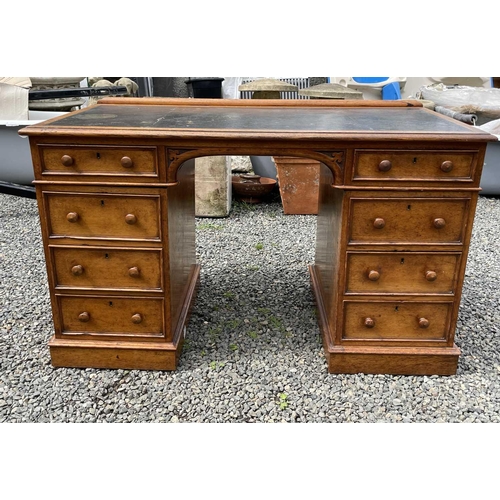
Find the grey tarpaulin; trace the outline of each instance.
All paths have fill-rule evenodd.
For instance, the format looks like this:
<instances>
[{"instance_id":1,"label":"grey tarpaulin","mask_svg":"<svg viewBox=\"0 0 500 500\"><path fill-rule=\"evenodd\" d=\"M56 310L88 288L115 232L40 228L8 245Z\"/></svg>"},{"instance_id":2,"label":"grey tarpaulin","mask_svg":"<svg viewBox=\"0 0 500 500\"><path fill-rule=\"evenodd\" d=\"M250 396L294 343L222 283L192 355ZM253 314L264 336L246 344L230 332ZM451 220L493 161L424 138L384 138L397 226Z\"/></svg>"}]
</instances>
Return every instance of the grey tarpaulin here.
<instances>
[{"instance_id":1,"label":"grey tarpaulin","mask_svg":"<svg viewBox=\"0 0 500 500\"><path fill-rule=\"evenodd\" d=\"M466 114L458 112L442 106L435 106L435 111L441 114L448 116L465 123L472 125L476 123L477 119L477 115L473 114Z\"/></svg>"}]
</instances>

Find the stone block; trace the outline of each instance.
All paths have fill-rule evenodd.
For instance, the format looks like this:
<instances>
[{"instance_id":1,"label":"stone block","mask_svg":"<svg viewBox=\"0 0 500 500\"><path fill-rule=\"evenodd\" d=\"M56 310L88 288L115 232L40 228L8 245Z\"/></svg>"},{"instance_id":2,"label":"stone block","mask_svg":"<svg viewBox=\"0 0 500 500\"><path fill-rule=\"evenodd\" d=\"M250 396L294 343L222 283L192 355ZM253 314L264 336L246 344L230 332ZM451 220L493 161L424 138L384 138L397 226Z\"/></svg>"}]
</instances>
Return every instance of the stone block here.
<instances>
[{"instance_id":1,"label":"stone block","mask_svg":"<svg viewBox=\"0 0 500 500\"><path fill-rule=\"evenodd\" d=\"M196 158L195 163L195 215L198 217L224 217L228 216L231 208L232 192L231 185L231 164L228 157L224 156L206 157Z\"/></svg>"}]
</instances>

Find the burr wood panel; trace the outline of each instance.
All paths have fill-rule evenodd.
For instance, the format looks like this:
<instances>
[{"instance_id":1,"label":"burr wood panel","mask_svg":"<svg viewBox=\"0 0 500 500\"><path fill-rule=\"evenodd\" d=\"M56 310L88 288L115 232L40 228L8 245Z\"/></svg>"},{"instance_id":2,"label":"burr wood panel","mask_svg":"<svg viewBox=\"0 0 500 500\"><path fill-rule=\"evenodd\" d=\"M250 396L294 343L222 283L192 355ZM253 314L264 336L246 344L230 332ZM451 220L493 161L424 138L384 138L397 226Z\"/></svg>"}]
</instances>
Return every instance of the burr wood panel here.
<instances>
[{"instance_id":1,"label":"burr wood panel","mask_svg":"<svg viewBox=\"0 0 500 500\"><path fill-rule=\"evenodd\" d=\"M410 252L349 252L347 259L346 294L436 294L453 295L455 288L458 269L462 253Z\"/></svg>"},{"instance_id":2,"label":"burr wood panel","mask_svg":"<svg viewBox=\"0 0 500 500\"><path fill-rule=\"evenodd\" d=\"M101 296L96 297L82 296L60 295L58 298L61 315L61 335L99 336L106 337L132 337L136 338L145 337L164 337L164 300L160 298Z\"/></svg>"},{"instance_id":3,"label":"burr wood panel","mask_svg":"<svg viewBox=\"0 0 500 500\"><path fill-rule=\"evenodd\" d=\"M469 151L460 152L454 151L443 151L437 150L423 151L419 150L409 151L405 149L397 151L373 151L356 150L355 155L355 162L353 172L353 181L374 180L388 182L414 180L448 182L466 181L471 182L473 178L473 167L477 157L476 153Z\"/></svg>"},{"instance_id":4,"label":"burr wood panel","mask_svg":"<svg viewBox=\"0 0 500 500\"><path fill-rule=\"evenodd\" d=\"M412 302L402 301L392 302L366 301L362 302L346 301L344 311L344 320L345 324L343 339L348 340L410 340L418 341L437 340L445 342L447 338L449 318L452 303L423 302L419 301Z\"/></svg>"},{"instance_id":5,"label":"burr wood panel","mask_svg":"<svg viewBox=\"0 0 500 500\"><path fill-rule=\"evenodd\" d=\"M133 249L109 247L64 247L52 246L51 250L56 275L55 280L57 287L97 289L126 289L155 290L159 291L163 290L161 249Z\"/></svg>"},{"instance_id":6,"label":"burr wood panel","mask_svg":"<svg viewBox=\"0 0 500 500\"><path fill-rule=\"evenodd\" d=\"M39 148L42 160L42 175L58 174L75 175L84 177L90 175L128 177L139 176L144 182L153 181L158 178L158 168L155 147L114 147L106 145L84 146L56 145L46 145Z\"/></svg>"},{"instance_id":7,"label":"burr wood panel","mask_svg":"<svg viewBox=\"0 0 500 500\"><path fill-rule=\"evenodd\" d=\"M446 199L440 198L406 198L351 198L350 233L350 243L396 243L433 244L437 243L450 244L463 244L466 219L468 214L469 198Z\"/></svg>"},{"instance_id":8,"label":"burr wood panel","mask_svg":"<svg viewBox=\"0 0 500 500\"><path fill-rule=\"evenodd\" d=\"M93 238L105 239L109 238L155 240L159 240L161 236L160 223L160 197L153 195L123 195L101 193L97 194L87 193L65 193L45 192L49 221L49 232L51 236Z\"/></svg>"}]
</instances>

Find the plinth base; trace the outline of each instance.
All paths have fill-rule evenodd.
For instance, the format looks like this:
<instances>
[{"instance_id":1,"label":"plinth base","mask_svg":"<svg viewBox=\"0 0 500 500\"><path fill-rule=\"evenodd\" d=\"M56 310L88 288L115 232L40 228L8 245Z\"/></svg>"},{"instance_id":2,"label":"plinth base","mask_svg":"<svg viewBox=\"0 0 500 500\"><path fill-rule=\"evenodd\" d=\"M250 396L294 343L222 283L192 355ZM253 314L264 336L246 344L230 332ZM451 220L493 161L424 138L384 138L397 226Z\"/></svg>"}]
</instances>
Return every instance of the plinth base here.
<instances>
[{"instance_id":1,"label":"plinth base","mask_svg":"<svg viewBox=\"0 0 500 500\"><path fill-rule=\"evenodd\" d=\"M460 350L454 346L449 348L404 348L335 347L324 350L328 361L328 373L342 374L352 374L356 373L375 374L410 375L452 375L456 374Z\"/></svg>"},{"instance_id":2,"label":"plinth base","mask_svg":"<svg viewBox=\"0 0 500 500\"><path fill-rule=\"evenodd\" d=\"M56 367L127 369L154 370L176 370L180 348L171 343L148 343L81 341L66 340L53 337L49 343L52 365Z\"/></svg>"}]
</instances>

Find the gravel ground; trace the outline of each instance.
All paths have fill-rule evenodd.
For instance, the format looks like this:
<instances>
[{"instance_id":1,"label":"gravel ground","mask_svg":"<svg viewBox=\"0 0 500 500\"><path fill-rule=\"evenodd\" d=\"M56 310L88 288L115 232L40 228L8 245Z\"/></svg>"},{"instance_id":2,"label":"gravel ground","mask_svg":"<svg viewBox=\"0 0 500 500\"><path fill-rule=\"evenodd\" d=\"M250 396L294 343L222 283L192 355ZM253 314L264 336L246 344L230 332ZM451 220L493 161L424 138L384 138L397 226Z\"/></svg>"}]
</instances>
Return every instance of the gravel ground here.
<instances>
[{"instance_id":1,"label":"gravel ground","mask_svg":"<svg viewBox=\"0 0 500 500\"><path fill-rule=\"evenodd\" d=\"M462 350L457 376L328 375L306 266L314 261L315 216L285 216L278 201L255 206L236 205L228 219L197 219L197 252L202 268L200 289L188 328L187 342L177 372L166 372L52 368L47 345L53 329L36 201L0 194L0 422L415 422L500 422L500 199L483 197L479 200L455 341Z\"/></svg>"}]
</instances>

